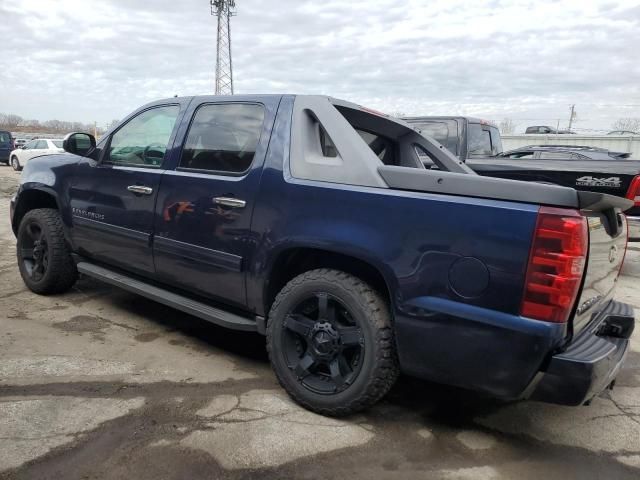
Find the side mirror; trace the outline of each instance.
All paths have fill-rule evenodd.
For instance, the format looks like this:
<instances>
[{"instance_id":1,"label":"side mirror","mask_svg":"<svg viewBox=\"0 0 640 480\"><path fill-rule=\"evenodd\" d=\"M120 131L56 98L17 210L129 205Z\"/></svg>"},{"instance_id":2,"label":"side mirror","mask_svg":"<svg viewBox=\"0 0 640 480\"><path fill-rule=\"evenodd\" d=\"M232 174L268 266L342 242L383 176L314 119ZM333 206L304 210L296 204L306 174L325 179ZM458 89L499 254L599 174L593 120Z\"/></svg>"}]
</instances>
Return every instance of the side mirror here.
<instances>
[{"instance_id":1,"label":"side mirror","mask_svg":"<svg viewBox=\"0 0 640 480\"><path fill-rule=\"evenodd\" d=\"M96 147L96 141L93 135L86 133L68 133L63 140L63 149L67 152L82 156L87 156L87 154Z\"/></svg>"}]
</instances>

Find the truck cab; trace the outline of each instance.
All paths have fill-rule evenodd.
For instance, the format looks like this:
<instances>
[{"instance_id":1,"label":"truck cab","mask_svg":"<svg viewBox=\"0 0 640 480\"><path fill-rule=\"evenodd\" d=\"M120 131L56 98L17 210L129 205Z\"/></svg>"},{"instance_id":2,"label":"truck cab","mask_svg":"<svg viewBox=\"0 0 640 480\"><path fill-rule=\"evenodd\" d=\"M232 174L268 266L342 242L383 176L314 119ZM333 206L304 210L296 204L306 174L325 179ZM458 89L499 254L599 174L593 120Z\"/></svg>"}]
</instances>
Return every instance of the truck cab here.
<instances>
[{"instance_id":1,"label":"truck cab","mask_svg":"<svg viewBox=\"0 0 640 480\"><path fill-rule=\"evenodd\" d=\"M430 136L443 145L463 161L469 158L495 156L503 152L503 148L499 130L492 122L471 117L457 116L421 116L419 117L407 117L403 119L416 128L424 135Z\"/></svg>"}]
</instances>

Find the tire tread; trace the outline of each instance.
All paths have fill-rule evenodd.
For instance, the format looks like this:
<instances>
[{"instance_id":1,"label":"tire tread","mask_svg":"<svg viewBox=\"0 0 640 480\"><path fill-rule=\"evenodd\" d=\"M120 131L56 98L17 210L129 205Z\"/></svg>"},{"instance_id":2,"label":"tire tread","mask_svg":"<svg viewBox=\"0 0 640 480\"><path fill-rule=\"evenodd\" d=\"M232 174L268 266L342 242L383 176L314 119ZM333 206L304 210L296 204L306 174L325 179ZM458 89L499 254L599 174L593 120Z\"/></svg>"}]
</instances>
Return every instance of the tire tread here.
<instances>
[{"instance_id":1,"label":"tire tread","mask_svg":"<svg viewBox=\"0 0 640 480\"><path fill-rule=\"evenodd\" d=\"M36 293L43 295L61 293L68 291L77 280L78 273L65 238L62 220L57 210L49 208L41 208L32 210L26 213L22 220L21 224L32 217L36 217L37 221L46 226L48 234L47 242L50 246L50 252L48 269L50 274L46 281L41 284L30 284L25 281L28 287ZM21 261L18 251L18 260Z\"/></svg>"},{"instance_id":2,"label":"tire tread","mask_svg":"<svg viewBox=\"0 0 640 480\"><path fill-rule=\"evenodd\" d=\"M374 361L372 377L366 389L359 395L340 407L320 407L312 404L293 390L288 388L278 371L274 368L279 383L296 402L308 409L324 415L336 417L346 416L365 409L376 403L391 389L399 374L399 369L395 346L391 317L387 303L376 290L359 278L342 271L325 268L306 271L289 281L276 297L269 314L267 326L267 349L272 365L274 365L272 346L273 325L271 321L273 314L288 295L295 289L309 282L324 281L338 284L349 293L360 300L368 312L367 319L374 326L377 348L377 354Z\"/></svg>"}]
</instances>

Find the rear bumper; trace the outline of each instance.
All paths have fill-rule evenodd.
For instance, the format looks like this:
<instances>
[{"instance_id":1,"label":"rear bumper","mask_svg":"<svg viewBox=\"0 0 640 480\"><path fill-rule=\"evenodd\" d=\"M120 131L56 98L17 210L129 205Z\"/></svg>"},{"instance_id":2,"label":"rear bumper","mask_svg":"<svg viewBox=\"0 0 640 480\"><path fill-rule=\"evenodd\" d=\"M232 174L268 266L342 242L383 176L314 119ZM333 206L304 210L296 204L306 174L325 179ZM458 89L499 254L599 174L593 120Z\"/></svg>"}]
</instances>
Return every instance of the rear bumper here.
<instances>
[{"instance_id":1,"label":"rear bumper","mask_svg":"<svg viewBox=\"0 0 640 480\"><path fill-rule=\"evenodd\" d=\"M633 330L635 322L633 309L628 304L612 301L600 317L575 338L566 350L552 357L547 368L537 381L530 398L536 400L567 405L581 405L589 401L604 390L616 377L622 366L628 350L630 336Z\"/></svg>"},{"instance_id":2,"label":"rear bumper","mask_svg":"<svg viewBox=\"0 0 640 480\"><path fill-rule=\"evenodd\" d=\"M564 351L557 353L566 336L566 324L541 322L434 297L420 297L411 300L395 313L396 341L401 369L406 374L429 380L479 391L504 399L531 399L567 405L581 405L602 392L616 377L623 364L635 322L633 310L628 304L612 301L576 336Z\"/></svg>"},{"instance_id":3,"label":"rear bumper","mask_svg":"<svg viewBox=\"0 0 640 480\"><path fill-rule=\"evenodd\" d=\"M405 374L433 381L483 392L495 397L511 399L522 398L553 351L561 345L566 335L566 324L541 322L440 298L430 297L419 297L410 300L395 312L396 341L401 369Z\"/></svg>"},{"instance_id":4,"label":"rear bumper","mask_svg":"<svg viewBox=\"0 0 640 480\"><path fill-rule=\"evenodd\" d=\"M629 237L629 241L640 241L640 216L627 216L627 220Z\"/></svg>"}]
</instances>

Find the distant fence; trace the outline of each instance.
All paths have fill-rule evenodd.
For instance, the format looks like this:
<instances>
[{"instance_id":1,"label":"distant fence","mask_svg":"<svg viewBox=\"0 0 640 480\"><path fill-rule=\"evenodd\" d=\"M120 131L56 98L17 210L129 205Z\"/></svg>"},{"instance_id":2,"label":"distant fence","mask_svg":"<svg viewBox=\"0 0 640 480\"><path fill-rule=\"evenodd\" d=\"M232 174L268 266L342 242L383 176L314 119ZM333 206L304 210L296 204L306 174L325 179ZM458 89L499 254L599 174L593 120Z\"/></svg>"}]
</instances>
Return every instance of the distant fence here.
<instances>
[{"instance_id":1,"label":"distant fence","mask_svg":"<svg viewBox=\"0 0 640 480\"><path fill-rule=\"evenodd\" d=\"M502 138L503 147L505 151L514 149L530 145L577 145L597 147L619 152L627 152L631 154L630 158L636 159L640 160L640 135L630 136L612 136L603 135L599 136L591 135L578 135L564 134L560 135L538 134L530 134L528 135L503 135Z\"/></svg>"}]
</instances>

